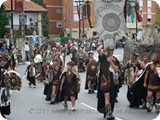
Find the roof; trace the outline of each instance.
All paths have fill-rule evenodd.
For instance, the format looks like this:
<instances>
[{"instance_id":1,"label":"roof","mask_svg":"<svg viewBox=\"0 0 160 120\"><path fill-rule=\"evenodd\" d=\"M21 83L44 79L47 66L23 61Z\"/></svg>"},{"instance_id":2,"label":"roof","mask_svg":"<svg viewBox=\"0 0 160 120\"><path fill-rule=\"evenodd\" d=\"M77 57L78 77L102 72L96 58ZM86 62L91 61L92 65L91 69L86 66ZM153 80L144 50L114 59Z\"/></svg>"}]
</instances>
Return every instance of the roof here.
<instances>
[{"instance_id":1,"label":"roof","mask_svg":"<svg viewBox=\"0 0 160 120\"><path fill-rule=\"evenodd\" d=\"M48 12L46 11L48 10L43 7L37 4L32 1L29 2L25 1L25 10L23 11L28 12ZM10 12L11 10L11 0L6 0L8 1L4 2L6 9L5 7L6 11ZM13 3L13 12L14 10L14 2ZM13 0L13 1L14 1L14 0Z\"/></svg>"}]
</instances>

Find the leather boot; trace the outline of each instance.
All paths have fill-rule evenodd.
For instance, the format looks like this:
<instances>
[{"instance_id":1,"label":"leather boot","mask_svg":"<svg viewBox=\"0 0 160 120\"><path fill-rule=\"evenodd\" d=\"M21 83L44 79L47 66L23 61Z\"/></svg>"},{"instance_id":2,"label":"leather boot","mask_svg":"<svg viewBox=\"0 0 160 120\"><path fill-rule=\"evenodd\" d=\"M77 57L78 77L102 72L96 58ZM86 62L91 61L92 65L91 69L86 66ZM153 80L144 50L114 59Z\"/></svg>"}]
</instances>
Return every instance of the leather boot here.
<instances>
[{"instance_id":1,"label":"leather boot","mask_svg":"<svg viewBox=\"0 0 160 120\"><path fill-rule=\"evenodd\" d=\"M50 104L54 104L55 103L55 99L56 95L55 94L51 96L51 100Z\"/></svg>"},{"instance_id":2,"label":"leather boot","mask_svg":"<svg viewBox=\"0 0 160 120\"><path fill-rule=\"evenodd\" d=\"M107 104L106 106L105 104L105 109L104 118L106 118L107 116L107 119L109 115L111 112L111 104Z\"/></svg>"},{"instance_id":3,"label":"leather boot","mask_svg":"<svg viewBox=\"0 0 160 120\"><path fill-rule=\"evenodd\" d=\"M156 113L158 113L159 115L160 111L160 100L156 100L155 103Z\"/></svg>"},{"instance_id":4,"label":"leather boot","mask_svg":"<svg viewBox=\"0 0 160 120\"><path fill-rule=\"evenodd\" d=\"M147 97L147 112L151 112L153 108L153 98L149 99Z\"/></svg>"}]
</instances>

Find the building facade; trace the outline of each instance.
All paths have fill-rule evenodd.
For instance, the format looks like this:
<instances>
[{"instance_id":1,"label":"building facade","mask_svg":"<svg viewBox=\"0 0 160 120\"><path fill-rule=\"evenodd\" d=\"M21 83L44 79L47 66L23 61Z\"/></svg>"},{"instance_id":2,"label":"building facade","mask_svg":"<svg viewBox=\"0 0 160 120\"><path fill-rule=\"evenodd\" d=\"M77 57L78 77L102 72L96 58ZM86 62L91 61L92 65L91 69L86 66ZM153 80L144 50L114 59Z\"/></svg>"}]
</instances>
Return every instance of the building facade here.
<instances>
[{"instance_id":1,"label":"building facade","mask_svg":"<svg viewBox=\"0 0 160 120\"><path fill-rule=\"evenodd\" d=\"M82 15L80 14L80 18L81 20L79 23L79 19L77 9L77 4L78 6L78 7L82 8L83 2L80 3L80 6L78 2L79 0L43 0L46 5L48 12L49 22L49 26L50 36L59 36L63 31L66 37L72 33L71 37L72 36L74 38L78 38L79 36L79 34L81 34L85 33L88 37L92 37L93 33L93 32L97 31L93 28L90 28L88 22L86 18L85 17L82 21ZM155 23L156 19L156 9L157 3L152 0L138 0L140 7L141 14L142 18L142 22L137 23L138 31L142 31L142 28L146 26L148 23L149 20L153 25ZM127 20L127 26L129 29L131 33L136 33L136 17L134 22L128 22ZM82 10L79 12L82 13ZM72 29L69 27L72 26ZM72 12L72 13L70 12L71 10ZM71 8L72 5L72 10ZM83 0L80 0L81 1ZM71 31L73 32L70 32Z\"/></svg>"},{"instance_id":2,"label":"building facade","mask_svg":"<svg viewBox=\"0 0 160 120\"><path fill-rule=\"evenodd\" d=\"M85 2L79 2L81 3L77 2L80 0L64 0L64 32L66 36L69 34L70 34L70 26L72 23L72 35L70 35L74 38L79 38L79 35L86 34L88 38L89 37L92 37L93 33L94 32L96 31L95 28L90 28L89 23L88 25L88 21L86 17L82 17L82 7L84 3ZM77 9L81 9L78 11L80 11L80 15L79 16L78 15ZM71 4L72 6L72 13L70 14L71 9L70 8ZM70 19L70 17L71 15L72 16L71 18L73 19ZM79 20L79 18L80 19L80 23ZM80 16L80 18L78 17ZM73 3L70 3L71 2Z\"/></svg>"},{"instance_id":3,"label":"building facade","mask_svg":"<svg viewBox=\"0 0 160 120\"><path fill-rule=\"evenodd\" d=\"M148 23L149 22L153 24L155 24L156 20L157 5L157 3L155 1L151 0L139 0L140 6L140 10L142 11L142 15L143 21L142 20L143 26L144 28Z\"/></svg>"},{"instance_id":4,"label":"building facade","mask_svg":"<svg viewBox=\"0 0 160 120\"><path fill-rule=\"evenodd\" d=\"M49 32L51 37L59 36L63 30L63 24L62 26L63 20L63 6L62 1L64 0L43 0L46 5L47 11L48 11L49 23Z\"/></svg>"},{"instance_id":5,"label":"building facade","mask_svg":"<svg viewBox=\"0 0 160 120\"><path fill-rule=\"evenodd\" d=\"M24 20L25 30L30 29L32 31L37 31L40 38L42 41L42 14L43 12L47 12L47 10L41 6L37 4L32 1L28 0L25 0L24 3ZM22 26L22 13L20 13L14 12L13 14L13 24L14 30L21 30ZM11 11L11 2L12 1L8 0L4 3L5 5L5 10L6 10L9 15ZM11 28L11 22L10 25L6 26L9 28ZM15 8L13 5L13 12L15 9ZM14 6L14 1L13 4Z\"/></svg>"},{"instance_id":6,"label":"building facade","mask_svg":"<svg viewBox=\"0 0 160 120\"><path fill-rule=\"evenodd\" d=\"M83 35L83 31L90 38L95 30L94 28L90 28L86 18L84 18L84 22L82 19L79 25L79 19L77 11L77 3L79 7L79 3L75 2L80 0L78 0L43 0L46 5L47 11L48 9L49 24L49 28L50 36L53 37L59 36L63 31L65 36L70 36L70 29L72 32L71 31L72 35L71 36L74 38L79 38L79 31L81 35L82 33ZM80 3L80 8L82 8L83 2ZM69 6L72 6L72 12L69 11L71 11L71 7ZM71 24L72 28L71 30L70 28L70 26ZM70 19L70 15L71 17L73 19ZM81 17L83 16L81 15L80 15ZM81 29L78 28L80 27Z\"/></svg>"}]
</instances>

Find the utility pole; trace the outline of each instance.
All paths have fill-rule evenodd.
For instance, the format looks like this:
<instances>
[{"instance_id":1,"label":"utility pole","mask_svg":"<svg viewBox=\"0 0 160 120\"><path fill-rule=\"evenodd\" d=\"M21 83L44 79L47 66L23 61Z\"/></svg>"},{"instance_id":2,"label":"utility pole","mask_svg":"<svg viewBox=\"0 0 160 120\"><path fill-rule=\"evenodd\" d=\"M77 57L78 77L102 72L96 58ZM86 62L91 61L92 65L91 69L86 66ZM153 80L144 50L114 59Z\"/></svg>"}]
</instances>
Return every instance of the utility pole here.
<instances>
[{"instance_id":1,"label":"utility pole","mask_svg":"<svg viewBox=\"0 0 160 120\"><path fill-rule=\"evenodd\" d=\"M11 36L11 42L14 47L14 45L13 32L13 0L11 0L11 28L10 32Z\"/></svg>"},{"instance_id":2,"label":"utility pole","mask_svg":"<svg viewBox=\"0 0 160 120\"><path fill-rule=\"evenodd\" d=\"M80 1L81 0L77 1L80 3L78 3L79 9L79 39L81 35L81 11L80 4L81 6Z\"/></svg>"},{"instance_id":3,"label":"utility pole","mask_svg":"<svg viewBox=\"0 0 160 120\"><path fill-rule=\"evenodd\" d=\"M70 0L70 38L72 38L72 29L73 17L73 0Z\"/></svg>"},{"instance_id":4,"label":"utility pole","mask_svg":"<svg viewBox=\"0 0 160 120\"><path fill-rule=\"evenodd\" d=\"M23 10L21 14L21 36L22 40L24 40L25 34L25 24L24 20L25 6L25 0L23 0L22 10L23 8Z\"/></svg>"}]
</instances>

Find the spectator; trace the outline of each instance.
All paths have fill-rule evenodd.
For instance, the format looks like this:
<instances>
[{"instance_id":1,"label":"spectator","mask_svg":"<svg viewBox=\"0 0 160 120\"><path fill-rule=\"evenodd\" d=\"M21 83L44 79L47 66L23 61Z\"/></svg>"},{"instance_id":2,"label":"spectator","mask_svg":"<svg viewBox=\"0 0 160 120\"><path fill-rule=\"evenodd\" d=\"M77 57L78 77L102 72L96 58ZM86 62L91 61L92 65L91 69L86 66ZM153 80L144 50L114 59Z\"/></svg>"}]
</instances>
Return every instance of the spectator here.
<instances>
[{"instance_id":1,"label":"spectator","mask_svg":"<svg viewBox=\"0 0 160 120\"><path fill-rule=\"evenodd\" d=\"M29 53L30 49L28 43L29 42L26 42L24 48L26 61L29 61Z\"/></svg>"},{"instance_id":2,"label":"spectator","mask_svg":"<svg viewBox=\"0 0 160 120\"><path fill-rule=\"evenodd\" d=\"M69 40L67 44L67 48L68 52L67 50L67 55L71 54L70 53L71 45L71 40Z\"/></svg>"}]
</instances>

